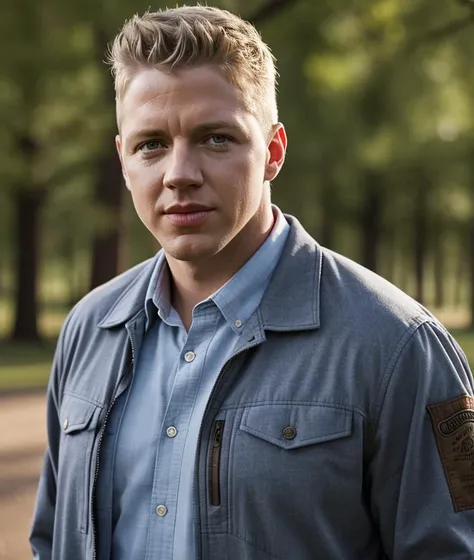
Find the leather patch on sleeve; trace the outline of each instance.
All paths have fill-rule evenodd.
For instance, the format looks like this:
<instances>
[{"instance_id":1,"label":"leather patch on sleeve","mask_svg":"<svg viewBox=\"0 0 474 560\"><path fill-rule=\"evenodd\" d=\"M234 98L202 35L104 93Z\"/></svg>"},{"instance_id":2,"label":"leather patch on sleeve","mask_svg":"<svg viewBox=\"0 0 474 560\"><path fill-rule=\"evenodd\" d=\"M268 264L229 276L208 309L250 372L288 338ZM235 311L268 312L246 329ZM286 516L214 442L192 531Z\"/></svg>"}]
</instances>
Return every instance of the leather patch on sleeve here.
<instances>
[{"instance_id":1,"label":"leather patch on sleeve","mask_svg":"<svg viewBox=\"0 0 474 560\"><path fill-rule=\"evenodd\" d=\"M474 398L466 395L444 402L428 406L427 408L431 417L439 452L452 499L455 511L474 509Z\"/></svg>"}]
</instances>

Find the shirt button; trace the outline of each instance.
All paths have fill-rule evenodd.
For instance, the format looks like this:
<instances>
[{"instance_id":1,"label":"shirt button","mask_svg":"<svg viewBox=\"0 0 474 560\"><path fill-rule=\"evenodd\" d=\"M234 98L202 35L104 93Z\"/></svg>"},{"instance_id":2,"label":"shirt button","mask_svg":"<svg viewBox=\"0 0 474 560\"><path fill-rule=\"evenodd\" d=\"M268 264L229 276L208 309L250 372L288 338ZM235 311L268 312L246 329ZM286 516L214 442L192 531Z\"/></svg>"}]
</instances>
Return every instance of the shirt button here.
<instances>
[{"instance_id":1,"label":"shirt button","mask_svg":"<svg viewBox=\"0 0 474 560\"><path fill-rule=\"evenodd\" d=\"M190 362L194 361L195 357L196 357L194 352L192 351L187 351L184 357L186 362L190 363Z\"/></svg>"},{"instance_id":2,"label":"shirt button","mask_svg":"<svg viewBox=\"0 0 474 560\"><path fill-rule=\"evenodd\" d=\"M65 418L63 422L63 430L67 430L69 424L68 419L69 418Z\"/></svg>"},{"instance_id":3,"label":"shirt button","mask_svg":"<svg viewBox=\"0 0 474 560\"><path fill-rule=\"evenodd\" d=\"M160 517L164 517L167 513L168 511L166 506L161 504L156 507L156 514Z\"/></svg>"},{"instance_id":4,"label":"shirt button","mask_svg":"<svg viewBox=\"0 0 474 560\"><path fill-rule=\"evenodd\" d=\"M295 438L297 433L295 428L291 426L289 426L285 428L282 433L283 437L288 440L291 440Z\"/></svg>"},{"instance_id":5,"label":"shirt button","mask_svg":"<svg viewBox=\"0 0 474 560\"><path fill-rule=\"evenodd\" d=\"M167 428L166 433L169 438L173 438L176 437L177 433L178 433L177 430L174 426L171 426Z\"/></svg>"},{"instance_id":6,"label":"shirt button","mask_svg":"<svg viewBox=\"0 0 474 560\"><path fill-rule=\"evenodd\" d=\"M242 326L242 321L238 320L236 320L235 323L234 323L237 328L241 328Z\"/></svg>"}]
</instances>

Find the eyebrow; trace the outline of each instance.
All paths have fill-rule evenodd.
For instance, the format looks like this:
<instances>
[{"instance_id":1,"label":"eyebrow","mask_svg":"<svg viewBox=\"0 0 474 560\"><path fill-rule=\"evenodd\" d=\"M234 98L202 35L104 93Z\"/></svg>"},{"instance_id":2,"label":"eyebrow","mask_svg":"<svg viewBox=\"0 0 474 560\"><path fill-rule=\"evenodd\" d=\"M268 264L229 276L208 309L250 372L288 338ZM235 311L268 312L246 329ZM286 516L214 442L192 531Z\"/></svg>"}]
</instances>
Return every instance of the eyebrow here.
<instances>
[{"instance_id":1,"label":"eyebrow","mask_svg":"<svg viewBox=\"0 0 474 560\"><path fill-rule=\"evenodd\" d=\"M193 128L191 132L191 137L197 137L210 132L223 129L234 130L243 135L247 134L243 126L236 122L231 122L223 120L218 120L216 121L204 122ZM168 134L165 130L157 128L145 128L131 135L128 139L128 143L134 144L138 141L153 137L162 138L168 137Z\"/></svg>"},{"instance_id":2,"label":"eyebrow","mask_svg":"<svg viewBox=\"0 0 474 560\"><path fill-rule=\"evenodd\" d=\"M242 134L246 134L245 130L239 123L235 122L230 122L222 120L203 123L197 126L193 129L192 134L198 135L220 129L229 129L238 131Z\"/></svg>"}]
</instances>

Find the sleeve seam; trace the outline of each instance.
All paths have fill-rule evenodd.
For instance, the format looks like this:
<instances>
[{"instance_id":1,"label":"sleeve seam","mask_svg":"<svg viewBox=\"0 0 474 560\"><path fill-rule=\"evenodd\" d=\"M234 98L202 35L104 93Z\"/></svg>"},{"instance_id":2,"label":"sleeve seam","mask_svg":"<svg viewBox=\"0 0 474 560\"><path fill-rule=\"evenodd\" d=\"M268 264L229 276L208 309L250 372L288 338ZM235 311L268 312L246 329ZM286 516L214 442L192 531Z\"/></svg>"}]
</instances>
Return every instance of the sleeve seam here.
<instances>
[{"instance_id":1,"label":"sleeve seam","mask_svg":"<svg viewBox=\"0 0 474 560\"><path fill-rule=\"evenodd\" d=\"M73 307L66 318L63 325L60 342L60 345L58 349L58 360L56 372L54 374L56 378L55 380L58 388L58 392L55 399L58 410L63 397L64 389L64 377L63 373L65 357L64 352L64 348L69 334L67 331L70 324L72 318L76 310L76 307Z\"/></svg>"},{"instance_id":2,"label":"sleeve seam","mask_svg":"<svg viewBox=\"0 0 474 560\"><path fill-rule=\"evenodd\" d=\"M430 318L418 317L406 330L401 337L389 361L382 377L381 385L378 394L375 420L373 424L374 433L377 431L384 403L392 377L398 362L404 350L415 334L424 324L433 322Z\"/></svg>"}]
</instances>

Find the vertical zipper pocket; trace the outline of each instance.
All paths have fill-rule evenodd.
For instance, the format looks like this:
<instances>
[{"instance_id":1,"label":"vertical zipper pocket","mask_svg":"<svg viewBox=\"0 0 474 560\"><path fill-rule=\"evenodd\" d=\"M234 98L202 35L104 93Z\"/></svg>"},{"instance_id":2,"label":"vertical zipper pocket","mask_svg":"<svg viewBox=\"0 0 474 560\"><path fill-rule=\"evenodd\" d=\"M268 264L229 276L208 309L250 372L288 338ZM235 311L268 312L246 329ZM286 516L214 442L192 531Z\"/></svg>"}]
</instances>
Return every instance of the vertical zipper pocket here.
<instances>
[{"instance_id":1,"label":"vertical zipper pocket","mask_svg":"<svg viewBox=\"0 0 474 560\"><path fill-rule=\"evenodd\" d=\"M220 506L220 462L223 432L225 423L222 419L215 422L214 428L211 452L210 469L210 504L214 506Z\"/></svg>"}]
</instances>

